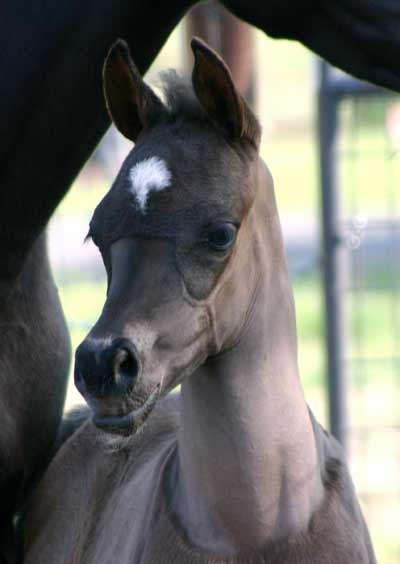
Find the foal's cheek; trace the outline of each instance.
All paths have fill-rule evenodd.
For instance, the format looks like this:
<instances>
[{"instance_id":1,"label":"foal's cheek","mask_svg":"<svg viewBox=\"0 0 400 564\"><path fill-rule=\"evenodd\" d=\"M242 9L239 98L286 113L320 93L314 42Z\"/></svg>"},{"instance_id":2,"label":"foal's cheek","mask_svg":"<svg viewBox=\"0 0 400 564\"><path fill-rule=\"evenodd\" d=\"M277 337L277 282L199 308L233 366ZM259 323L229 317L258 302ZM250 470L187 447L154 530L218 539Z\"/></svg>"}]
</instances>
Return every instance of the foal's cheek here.
<instances>
[{"instance_id":1,"label":"foal's cheek","mask_svg":"<svg viewBox=\"0 0 400 564\"><path fill-rule=\"evenodd\" d=\"M225 267L226 261L217 261L211 260L204 256L199 252L193 250L186 253L177 254L177 266L184 283L186 290L191 297L197 300L204 300L210 295Z\"/></svg>"}]
</instances>

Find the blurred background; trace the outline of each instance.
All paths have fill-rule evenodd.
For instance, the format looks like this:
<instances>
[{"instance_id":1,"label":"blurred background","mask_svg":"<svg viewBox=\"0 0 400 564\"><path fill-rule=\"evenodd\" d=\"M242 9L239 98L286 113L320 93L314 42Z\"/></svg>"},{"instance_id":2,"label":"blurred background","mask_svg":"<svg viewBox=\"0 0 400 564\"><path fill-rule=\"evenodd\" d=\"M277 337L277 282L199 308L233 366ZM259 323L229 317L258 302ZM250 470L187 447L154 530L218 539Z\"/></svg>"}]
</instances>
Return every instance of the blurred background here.
<instances>
[{"instance_id":1,"label":"blurred background","mask_svg":"<svg viewBox=\"0 0 400 564\"><path fill-rule=\"evenodd\" d=\"M327 66L298 44L272 40L235 19L212 3L208 3L188 15L171 36L145 78L155 85L158 69L173 68L187 74L191 73L190 37L201 35L222 54L232 69L236 83L260 119L263 129L261 153L273 174L295 296L298 324L300 369L308 403L320 422L339 437L347 451L353 477L371 533L379 563L400 564L400 179L400 97L352 79ZM75 349L98 317L105 299L105 276L100 256L92 243L83 243L94 208L108 189L131 145L111 127L51 221L49 241L51 259ZM83 402L70 379L66 408Z\"/></svg>"}]
</instances>

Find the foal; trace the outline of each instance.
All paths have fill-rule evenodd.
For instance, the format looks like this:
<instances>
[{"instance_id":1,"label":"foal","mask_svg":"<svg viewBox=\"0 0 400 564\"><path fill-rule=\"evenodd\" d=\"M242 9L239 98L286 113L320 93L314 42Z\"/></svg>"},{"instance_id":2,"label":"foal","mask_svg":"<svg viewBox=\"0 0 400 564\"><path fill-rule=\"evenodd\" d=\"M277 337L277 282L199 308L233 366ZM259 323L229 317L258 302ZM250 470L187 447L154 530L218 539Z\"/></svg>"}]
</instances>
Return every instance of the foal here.
<instances>
[{"instance_id":1,"label":"foal","mask_svg":"<svg viewBox=\"0 0 400 564\"><path fill-rule=\"evenodd\" d=\"M118 41L109 53L104 70L104 88L109 113L120 132L136 143L108 194L98 206L91 221L90 235L102 254L108 277L107 299L100 318L76 352L75 381L94 414L62 447L30 501L25 521L25 547L27 564L231 563L362 564L375 562L370 540L339 445L316 422L307 407L298 375L295 318L271 176L258 154L260 129L256 119L236 90L226 65L208 46L194 38L193 88L188 88L172 74L167 77L165 104L143 81L131 59L126 44ZM166 395L180 383L181 394Z\"/></svg>"}]
</instances>

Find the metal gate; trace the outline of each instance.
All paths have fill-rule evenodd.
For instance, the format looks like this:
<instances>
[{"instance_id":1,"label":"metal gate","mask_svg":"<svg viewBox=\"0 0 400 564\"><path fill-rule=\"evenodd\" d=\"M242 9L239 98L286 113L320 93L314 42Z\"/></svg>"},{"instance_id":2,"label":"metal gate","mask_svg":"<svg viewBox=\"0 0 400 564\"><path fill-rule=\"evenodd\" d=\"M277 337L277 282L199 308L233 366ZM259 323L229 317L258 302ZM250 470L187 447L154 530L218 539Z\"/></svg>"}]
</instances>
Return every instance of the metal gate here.
<instances>
[{"instance_id":1,"label":"metal gate","mask_svg":"<svg viewBox=\"0 0 400 564\"><path fill-rule=\"evenodd\" d=\"M398 564L400 560L400 217L400 99L389 92L350 78L324 63L319 64L318 115L324 284L329 416L331 430L347 450L352 470L376 547L378 559L382 564Z\"/></svg>"}]
</instances>

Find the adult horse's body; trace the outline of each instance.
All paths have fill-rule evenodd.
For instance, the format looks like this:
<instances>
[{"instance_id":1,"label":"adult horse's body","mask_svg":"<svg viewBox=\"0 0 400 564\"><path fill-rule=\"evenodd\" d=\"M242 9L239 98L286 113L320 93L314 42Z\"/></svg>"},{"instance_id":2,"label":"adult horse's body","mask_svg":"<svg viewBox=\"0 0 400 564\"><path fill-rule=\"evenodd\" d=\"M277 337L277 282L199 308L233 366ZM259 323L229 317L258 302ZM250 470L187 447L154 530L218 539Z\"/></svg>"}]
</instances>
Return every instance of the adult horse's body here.
<instances>
[{"instance_id":1,"label":"adult horse's body","mask_svg":"<svg viewBox=\"0 0 400 564\"><path fill-rule=\"evenodd\" d=\"M89 232L102 253L108 276L108 297L100 318L76 353L75 382L93 410L93 421L86 422L59 450L30 501L25 518L26 563L122 564L221 563L371 564L375 562L370 540L341 451L335 440L323 431L308 411L298 376L295 318L271 176L258 155L260 131L257 121L236 90L225 64L204 44L195 39L194 93L174 78L167 91L166 106L141 79L123 42L116 43L105 64L105 90L109 111L119 129L136 144L111 189L96 210ZM177 384L181 384L181 396L165 397Z\"/></svg>"}]
</instances>

